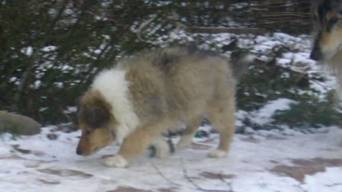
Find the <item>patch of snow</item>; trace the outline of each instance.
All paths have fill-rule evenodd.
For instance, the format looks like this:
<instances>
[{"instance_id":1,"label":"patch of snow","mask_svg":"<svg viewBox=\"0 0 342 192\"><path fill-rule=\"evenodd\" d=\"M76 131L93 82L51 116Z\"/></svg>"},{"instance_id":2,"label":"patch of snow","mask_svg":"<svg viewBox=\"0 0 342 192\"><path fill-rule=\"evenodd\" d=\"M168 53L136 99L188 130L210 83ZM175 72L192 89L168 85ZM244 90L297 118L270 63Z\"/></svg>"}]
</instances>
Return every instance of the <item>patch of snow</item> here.
<instances>
[{"instance_id":1,"label":"patch of snow","mask_svg":"<svg viewBox=\"0 0 342 192\"><path fill-rule=\"evenodd\" d=\"M263 125L272 122L272 116L273 116L275 112L279 111L286 110L290 109L290 105L296 103L296 101L285 98L280 98L272 101L270 101L262 108L254 112L250 113L251 117L249 118L253 119L253 122L258 123L256 124Z\"/></svg>"},{"instance_id":2,"label":"patch of snow","mask_svg":"<svg viewBox=\"0 0 342 192\"><path fill-rule=\"evenodd\" d=\"M21 49L21 53L25 54L25 55L30 57L31 55L32 57L33 51L33 47L29 46Z\"/></svg>"},{"instance_id":3,"label":"patch of snow","mask_svg":"<svg viewBox=\"0 0 342 192\"><path fill-rule=\"evenodd\" d=\"M64 86L64 82L54 82L54 86L56 86L58 88L63 88Z\"/></svg>"},{"instance_id":4,"label":"patch of snow","mask_svg":"<svg viewBox=\"0 0 342 192\"><path fill-rule=\"evenodd\" d=\"M312 176L308 175L306 179L306 183L303 187L306 191L311 192L338 192L342 191L341 174L342 167L335 167L333 168L329 168L324 172L318 173ZM322 186L326 186L327 187L322 187Z\"/></svg>"},{"instance_id":5,"label":"patch of snow","mask_svg":"<svg viewBox=\"0 0 342 192\"><path fill-rule=\"evenodd\" d=\"M42 84L41 80L36 80L33 84L33 88L35 89L39 89Z\"/></svg>"},{"instance_id":6,"label":"patch of snow","mask_svg":"<svg viewBox=\"0 0 342 192\"><path fill-rule=\"evenodd\" d=\"M16 77L11 77L9 80L9 82L15 82L19 79Z\"/></svg>"},{"instance_id":7,"label":"patch of snow","mask_svg":"<svg viewBox=\"0 0 342 192\"><path fill-rule=\"evenodd\" d=\"M49 52L54 51L58 48L55 46L46 46L45 48L44 46L41 50L44 52Z\"/></svg>"},{"instance_id":8,"label":"patch of snow","mask_svg":"<svg viewBox=\"0 0 342 192\"><path fill-rule=\"evenodd\" d=\"M76 113L77 111L77 107L73 106L68 106L66 110L64 110L64 113L69 114Z\"/></svg>"}]
</instances>

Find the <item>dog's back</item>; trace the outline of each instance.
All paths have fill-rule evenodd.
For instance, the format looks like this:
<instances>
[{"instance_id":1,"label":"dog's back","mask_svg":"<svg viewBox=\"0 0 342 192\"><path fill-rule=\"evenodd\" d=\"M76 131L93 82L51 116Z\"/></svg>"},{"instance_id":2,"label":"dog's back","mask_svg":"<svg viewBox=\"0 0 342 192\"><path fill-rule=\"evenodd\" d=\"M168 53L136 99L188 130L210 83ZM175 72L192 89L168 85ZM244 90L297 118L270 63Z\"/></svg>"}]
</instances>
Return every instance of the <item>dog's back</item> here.
<instances>
[{"instance_id":1,"label":"dog's back","mask_svg":"<svg viewBox=\"0 0 342 192\"><path fill-rule=\"evenodd\" d=\"M137 102L144 100L144 102L134 106L141 106L145 108L140 110L144 113L143 116L152 116L149 118L157 118L164 113L168 113L168 116L191 118L190 116L200 115L200 113L204 111L203 107L214 100L221 97L234 97L235 93L235 81L227 58L223 57L211 52L203 51L188 47L174 47L170 48L157 50L151 53L143 53L133 58L129 59L127 64L128 70L127 77L130 82L132 82L130 90L139 92L143 98L133 100ZM139 94L132 93L134 96ZM151 95L153 95L160 95L157 97ZM139 82L143 82L145 85Z\"/></svg>"},{"instance_id":2,"label":"dog's back","mask_svg":"<svg viewBox=\"0 0 342 192\"><path fill-rule=\"evenodd\" d=\"M234 133L235 121L235 79L228 59L212 52L202 51L187 47L171 47L173 48L160 49L146 53L146 51L126 61L122 66L127 72L126 77L130 84L130 91L136 112L140 120L140 124L153 125L144 130L144 134L149 135L160 135L160 133L175 128L175 122L181 122L187 126L176 148L182 148L190 144L194 133L205 116L220 133L220 143L217 149L208 154L212 157L221 157L226 155L228 150L231 139Z\"/></svg>"}]
</instances>

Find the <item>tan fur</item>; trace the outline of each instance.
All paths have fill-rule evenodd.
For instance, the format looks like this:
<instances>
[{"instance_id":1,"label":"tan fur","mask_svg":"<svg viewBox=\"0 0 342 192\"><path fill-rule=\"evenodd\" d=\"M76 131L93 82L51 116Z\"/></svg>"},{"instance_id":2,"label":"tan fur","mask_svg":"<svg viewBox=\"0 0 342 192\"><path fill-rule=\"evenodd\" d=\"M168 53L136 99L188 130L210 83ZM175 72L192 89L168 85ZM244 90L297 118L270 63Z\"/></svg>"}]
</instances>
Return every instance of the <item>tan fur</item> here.
<instances>
[{"instance_id":1,"label":"tan fur","mask_svg":"<svg viewBox=\"0 0 342 192\"><path fill-rule=\"evenodd\" d=\"M342 100L342 51L339 51L334 57L327 61L326 62L328 65L328 69L332 74L336 76L337 84L337 95L339 100Z\"/></svg>"},{"instance_id":2,"label":"tan fur","mask_svg":"<svg viewBox=\"0 0 342 192\"><path fill-rule=\"evenodd\" d=\"M139 119L139 125L124 140L120 148L118 155L129 161L133 159L144 152L144 150L164 132L175 127L178 122L184 122L187 126L187 130L182 145L188 145L189 141L203 117L207 117L220 134L220 142L218 148L222 155L227 153L234 131L235 95L235 81L229 64L226 58L213 54L187 48L174 47L172 48L155 50L151 52L143 52L132 58L119 61L120 64L119 68L126 71L126 79L129 83L129 97L134 107L134 111ZM109 121L104 129L110 129L115 132L118 127L112 123L116 121ZM103 139L104 135L89 134L85 137L82 130L82 137L90 138L97 137ZM81 103L81 109L91 100ZM80 119L80 126L88 127L82 123L82 119ZM94 90L89 90L85 95L89 95ZM108 143L112 142L115 138L110 138ZM88 139L80 138L83 143ZM94 145L89 143L81 145ZM99 96L92 96L95 98Z\"/></svg>"},{"instance_id":3,"label":"tan fur","mask_svg":"<svg viewBox=\"0 0 342 192\"><path fill-rule=\"evenodd\" d=\"M334 49L339 46L335 44L339 44L342 40L341 41L342 35L342 27L336 29L332 32L322 32L322 36L320 40L320 43L323 50L330 50L339 51ZM339 53L335 53L334 56L335 56Z\"/></svg>"}]
</instances>

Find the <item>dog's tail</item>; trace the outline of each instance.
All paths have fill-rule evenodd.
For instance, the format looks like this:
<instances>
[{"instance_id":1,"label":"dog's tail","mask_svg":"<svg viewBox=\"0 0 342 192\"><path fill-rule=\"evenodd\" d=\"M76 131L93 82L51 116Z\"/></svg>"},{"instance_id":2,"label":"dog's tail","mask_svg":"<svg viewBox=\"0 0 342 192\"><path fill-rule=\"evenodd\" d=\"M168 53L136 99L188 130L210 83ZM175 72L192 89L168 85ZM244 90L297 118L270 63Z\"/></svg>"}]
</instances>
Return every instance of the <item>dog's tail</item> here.
<instances>
[{"instance_id":1,"label":"dog's tail","mask_svg":"<svg viewBox=\"0 0 342 192\"><path fill-rule=\"evenodd\" d=\"M255 56L252 54L246 49L241 49L239 48L237 49L231 53L230 60L230 64L233 71L233 76L234 76L236 80L238 80L247 72L248 68L255 60Z\"/></svg>"}]
</instances>

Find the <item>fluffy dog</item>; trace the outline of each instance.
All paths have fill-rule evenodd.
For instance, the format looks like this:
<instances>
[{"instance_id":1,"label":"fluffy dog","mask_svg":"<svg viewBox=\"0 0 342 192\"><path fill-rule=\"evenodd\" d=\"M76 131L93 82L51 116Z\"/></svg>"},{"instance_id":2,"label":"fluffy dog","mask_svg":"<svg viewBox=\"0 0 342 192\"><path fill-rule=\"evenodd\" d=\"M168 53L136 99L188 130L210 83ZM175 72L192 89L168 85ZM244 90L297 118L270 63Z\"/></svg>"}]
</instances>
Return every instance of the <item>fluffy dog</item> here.
<instances>
[{"instance_id":1,"label":"fluffy dog","mask_svg":"<svg viewBox=\"0 0 342 192\"><path fill-rule=\"evenodd\" d=\"M232 72L232 68L227 58L211 52L203 51L188 47L173 47L168 48L146 51L129 58L119 61L115 67L103 71L96 76L88 91L83 95L80 103L79 116L79 123L82 133L77 149L77 155L89 155L102 148L115 142L121 144L118 154L104 159L105 166L125 167L136 157L142 154L151 145L157 143L157 150L165 150L160 147L161 134L173 129L180 122L187 126L176 148L180 148L190 145L193 134L205 116L218 131L220 135L220 141L217 149L208 153L210 157L220 158L227 155L234 132L235 92L235 79ZM164 151L159 151L163 155Z\"/></svg>"},{"instance_id":2,"label":"fluffy dog","mask_svg":"<svg viewBox=\"0 0 342 192\"><path fill-rule=\"evenodd\" d=\"M310 58L316 60L321 62L319 63L326 63L331 71L336 74L338 82L339 88L339 93L342 97L342 36L342 0L321 0L314 4L313 9L314 14L316 31L316 35Z\"/></svg>"}]
</instances>

